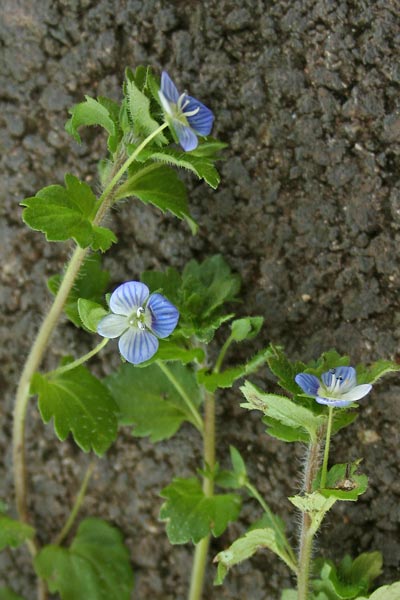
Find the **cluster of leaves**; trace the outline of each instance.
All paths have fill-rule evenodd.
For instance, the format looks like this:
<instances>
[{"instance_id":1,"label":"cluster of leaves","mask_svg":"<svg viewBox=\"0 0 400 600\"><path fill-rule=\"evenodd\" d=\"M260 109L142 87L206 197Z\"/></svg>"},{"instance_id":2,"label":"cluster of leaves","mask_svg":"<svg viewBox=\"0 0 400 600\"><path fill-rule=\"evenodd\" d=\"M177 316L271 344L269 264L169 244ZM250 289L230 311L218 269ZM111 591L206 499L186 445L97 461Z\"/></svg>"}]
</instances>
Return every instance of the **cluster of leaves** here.
<instances>
[{"instance_id":1,"label":"cluster of leaves","mask_svg":"<svg viewBox=\"0 0 400 600\"><path fill-rule=\"evenodd\" d=\"M163 212L168 211L180 219L185 219L194 233L198 227L190 214L186 190L174 167L189 170L216 189L220 179L215 166L219 151L226 145L210 137L201 141L196 149L191 152L184 152L175 148L170 133L160 132L140 152L140 145L146 137L155 134L163 120L158 92L159 84L149 68L139 67L133 72L128 68L123 89L124 95L120 104L105 97L94 99L89 97L71 109L71 117L65 127L77 142L81 144L80 129L87 126L100 126L108 133L107 145L111 156L100 164L100 175L105 189L124 161L136 151L136 160L130 165L127 175L113 194L114 201L133 196L146 204L150 203ZM65 177L65 186L53 185L43 188L34 196L24 200L23 220L32 229L44 232L48 241L62 241L72 239L83 248L105 251L118 240L112 231L97 224L96 215L103 199L97 199L89 185L68 173Z\"/></svg>"},{"instance_id":2,"label":"cluster of leaves","mask_svg":"<svg viewBox=\"0 0 400 600\"><path fill-rule=\"evenodd\" d=\"M278 385L291 396L263 392L247 380L241 389L246 401L241 406L249 410L257 410L263 413L263 421L267 426L267 433L286 442L300 441L314 444L324 435L327 421L327 408L306 397L295 381L295 376L301 372L308 372L318 377L331 368L349 365L349 357L340 355L334 350L324 353L318 360L307 363L289 361L281 348L270 345L267 360L270 369L276 377ZM338 500L355 501L367 488L367 476L357 473L361 460L352 463L335 465L328 471L324 488L320 489L321 470L316 474L312 492L288 498L299 511L309 514L310 524L310 534L315 535L326 513ZM339 598L361 598L360 594L367 593L372 581L380 573L381 561L379 552L360 556L353 562L346 557L337 572L331 563L316 562L315 568L320 568L320 579L313 581L313 600L331 600ZM218 564L216 583L221 583L232 566L250 557L260 548L268 548L278 556L296 573L297 567L284 534L284 528L279 526L279 518L268 512L262 527L258 521L228 548L216 556L215 560ZM373 383L387 373L399 370L399 365L386 361L378 361L368 368L363 366L357 367L358 382ZM332 428L333 434L353 422L358 413L353 409L337 409ZM285 590L281 600L297 600L297 590ZM387 600L392 599L391 590L381 597Z\"/></svg>"}]
</instances>

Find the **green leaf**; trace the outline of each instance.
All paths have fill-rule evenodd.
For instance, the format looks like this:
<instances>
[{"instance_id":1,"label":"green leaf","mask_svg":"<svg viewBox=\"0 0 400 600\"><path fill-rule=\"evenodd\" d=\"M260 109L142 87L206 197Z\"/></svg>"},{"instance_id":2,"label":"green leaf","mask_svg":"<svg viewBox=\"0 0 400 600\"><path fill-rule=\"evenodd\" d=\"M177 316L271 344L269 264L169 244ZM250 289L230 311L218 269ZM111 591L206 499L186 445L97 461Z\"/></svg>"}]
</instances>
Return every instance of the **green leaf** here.
<instances>
[{"instance_id":1,"label":"green leaf","mask_svg":"<svg viewBox=\"0 0 400 600\"><path fill-rule=\"evenodd\" d=\"M0 590L0 600L25 600L23 597L13 591L11 588L7 587L1 587Z\"/></svg>"},{"instance_id":2,"label":"green leaf","mask_svg":"<svg viewBox=\"0 0 400 600\"><path fill-rule=\"evenodd\" d=\"M110 99L105 97L99 96L98 101L108 112L110 117L114 124L115 131L115 135L109 135L107 143L108 148L111 153L115 153L117 151L119 143L121 142L123 135L122 130L120 125L120 121L121 105L118 103Z\"/></svg>"},{"instance_id":3,"label":"green leaf","mask_svg":"<svg viewBox=\"0 0 400 600\"><path fill-rule=\"evenodd\" d=\"M234 447L230 445L230 454L233 470L234 471L222 470L218 469L214 477L215 483L221 487L225 488L238 489L244 487L248 481L247 476L247 472L245 463L238 450Z\"/></svg>"},{"instance_id":4,"label":"green leaf","mask_svg":"<svg viewBox=\"0 0 400 600\"><path fill-rule=\"evenodd\" d=\"M298 595L297 590L291 589L286 589L282 591L281 600L298 600Z\"/></svg>"},{"instance_id":5,"label":"green leaf","mask_svg":"<svg viewBox=\"0 0 400 600\"><path fill-rule=\"evenodd\" d=\"M319 490L320 494L326 497L332 497L346 501L356 501L359 495L363 494L367 490L368 484L368 476L355 474L361 461L360 459L352 463L335 465L328 470L326 481L325 489L319 489L321 472L319 472L314 482L314 490Z\"/></svg>"},{"instance_id":6,"label":"green leaf","mask_svg":"<svg viewBox=\"0 0 400 600\"><path fill-rule=\"evenodd\" d=\"M109 313L103 306L91 300L88 300L84 298L78 298L77 305L79 316L82 323L85 328L91 332L97 333L97 326L101 319Z\"/></svg>"},{"instance_id":7,"label":"green leaf","mask_svg":"<svg viewBox=\"0 0 400 600\"><path fill-rule=\"evenodd\" d=\"M133 586L133 574L131 569L129 552L123 543L123 539L119 530L100 519L92 518L87 518L79 526L77 534L69 548L65 548L53 545L45 546L34 559L35 570L40 577L46 580L51 593L59 592L63 600L130 600Z\"/></svg>"},{"instance_id":8,"label":"green leaf","mask_svg":"<svg viewBox=\"0 0 400 600\"><path fill-rule=\"evenodd\" d=\"M301 428L308 432L310 439L315 441L318 429L323 426L326 421L326 417L316 415L306 408L297 404L288 398L284 396L263 393L247 380L244 385L240 388L248 403L241 404L242 407L251 410L260 410L268 417L276 420L286 426L297 429Z\"/></svg>"},{"instance_id":9,"label":"green leaf","mask_svg":"<svg viewBox=\"0 0 400 600\"><path fill-rule=\"evenodd\" d=\"M39 191L36 196L25 199L21 205L26 207L23 212L22 217L25 223L34 230L44 232L48 241L64 241L71 238L75 240L80 247L85 248L91 245L95 249L107 250L116 239L112 231L101 227L93 227L92 222L94 216L97 199L88 185L72 175L66 173L65 180L65 187L58 185L48 186Z\"/></svg>"},{"instance_id":10,"label":"green leaf","mask_svg":"<svg viewBox=\"0 0 400 600\"><path fill-rule=\"evenodd\" d=\"M358 596L363 591L363 587L362 583L352 583L341 580L336 570L336 568L331 561L324 561L320 573L320 579L316 579L312 581L312 586L315 592L322 594L330 600L352 600Z\"/></svg>"},{"instance_id":11,"label":"green leaf","mask_svg":"<svg viewBox=\"0 0 400 600\"><path fill-rule=\"evenodd\" d=\"M295 570L295 566L288 558L285 552L282 553L279 543L277 542L275 532L269 528L253 529L238 539L227 549L219 553L213 560L218 563L217 574L214 583L217 585L221 585L229 569L233 566L249 558L253 555L261 548L267 548L279 556L291 569Z\"/></svg>"},{"instance_id":12,"label":"green leaf","mask_svg":"<svg viewBox=\"0 0 400 600\"><path fill-rule=\"evenodd\" d=\"M65 440L67 436L71 432L77 445L84 451L89 452L92 448L97 455L102 455L116 438L117 432L117 414L118 408L107 388L82 365L73 369L53 375L50 374L46 376L36 373L32 379L31 386L31 394L39 394L39 408L42 419L46 424L54 417L54 427L56 434L61 441Z\"/></svg>"},{"instance_id":13,"label":"green leaf","mask_svg":"<svg viewBox=\"0 0 400 600\"><path fill-rule=\"evenodd\" d=\"M264 416L262 421L267 427L266 432L273 437L282 441L289 442L299 442L297 441L308 443L310 440L310 436L304 428L294 427L289 426L285 425L278 420L268 416Z\"/></svg>"},{"instance_id":14,"label":"green leaf","mask_svg":"<svg viewBox=\"0 0 400 600\"><path fill-rule=\"evenodd\" d=\"M151 116L150 109L150 100L137 86L134 81L127 79L125 88L126 92L128 112L136 135L140 135L146 137L153 133L161 125ZM161 145L169 142L163 133L159 133L154 140L157 145Z\"/></svg>"},{"instance_id":15,"label":"green leaf","mask_svg":"<svg viewBox=\"0 0 400 600\"><path fill-rule=\"evenodd\" d=\"M144 151L141 152L138 158L144 162L150 160L180 167L189 170L209 184L215 190L218 186L220 181L220 177L213 163L215 159L211 159L207 156L199 156L194 153L181 151L170 148L165 148L159 149L147 147Z\"/></svg>"},{"instance_id":16,"label":"green leaf","mask_svg":"<svg viewBox=\"0 0 400 600\"><path fill-rule=\"evenodd\" d=\"M218 373L210 373L204 370L197 371L198 382L206 387L207 391L214 392L219 388L230 388L236 380L241 378L256 371L267 362L269 354L269 349L261 351L252 358L246 364L230 368Z\"/></svg>"},{"instance_id":17,"label":"green leaf","mask_svg":"<svg viewBox=\"0 0 400 600\"><path fill-rule=\"evenodd\" d=\"M190 216L186 190L185 186L176 173L176 172L167 166L153 163L136 172L128 178L126 182L119 187L116 194L116 199L120 199L131 196L137 197L144 203L151 203L165 213L167 210L180 219L185 219L191 228L193 235L197 230L197 225Z\"/></svg>"},{"instance_id":18,"label":"green leaf","mask_svg":"<svg viewBox=\"0 0 400 600\"><path fill-rule=\"evenodd\" d=\"M386 585L379 588L369 596L369 600L397 600L400 598L400 580L390 585ZM368 600L366 597L359 597L355 600Z\"/></svg>"},{"instance_id":19,"label":"green leaf","mask_svg":"<svg viewBox=\"0 0 400 600\"><path fill-rule=\"evenodd\" d=\"M82 327L82 321L79 314L78 303L79 299L91 300L100 306L103 301L105 290L107 289L110 277L108 271L102 270L101 265L101 257L97 254L91 254L84 262L75 281L74 285L69 294L64 309L67 316L77 327ZM61 275L55 275L48 279L48 289L55 295L59 289L62 279Z\"/></svg>"},{"instance_id":20,"label":"green leaf","mask_svg":"<svg viewBox=\"0 0 400 600\"><path fill-rule=\"evenodd\" d=\"M355 583L358 582L363 582L367 590L369 589L373 581L381 575L383 563L382 554L377 551L373 552L365 552L355 558L351 565L351 568L347 570L346 575L349 580Z\"/></svg>"},{"instance_id":21,"label":"green leaf","mask_svg":"<svg viewBox=\"0 0 400 600\"><path fill-rule=\"evenodd\" d=\"M255 316L253 317L247 317L239 319L234 320L230 325L231 329L231 336L234 341L238 342L246 340L252 339L257 336L263 324L264 318L262 317Z\"/></svg>"},{"instance_id":22,"label":"green leaf","mask_svg":"<svg viewBox=\"0 0 400 600\"><path fill-rule=\"evenodd\" d=\"M191 155L202 157L207 157L213 160L219 159L218 153L222 150L228 147L228 144L220 141L210 136L205 137L207 138L201 138L197 147L192 151L191 150Z\"/></svg>"},{"instance_id":23,"label":"green leaf","mask_svg":"<svg viewBox=\"0 0 400 600\"><path fill-rule=\"evenodd\" d=\"M149 287L152 292L161 291L181 311L177 331L186 338L197 337L199 341L207 343L211 340L215 331L226 321L232 318L233 314L221 314L225 303L235 301L240 287L240 279L237 275L232 273L230 268L220 255L215 255L200 263L193 260L188 263L183 272L182 277L175 269L167 269L166 273L154 272L144 272L141 278Z\"/></svg>"},{"instance_id":24,"label":"green leaf","mask_svg":"<svg viewBox=\"0 0 400 600\"><path fill-rule=\"evenodd\" d=\"M292 363L288 360L281 346L275 346L271 344L270 346L271 354L268 360L268 364L271 371L278 379L278 385L292 394L298 394L300 389L295 381L295 376L306 368L305 364L299 361Z\"/></svg>"},{"instance_id":25,"label":"green leaf","mask_svg":"<svg viewBox=\"0 0 400 600\"><path fill-rule=\"evenodd\" d=\"M290 497L289 499L295 507L299 509L301 512L309 514L311 518L311 522L310 531L313 536L316 533L320 526L325 515L336 502L336 497L326 497L318 492L314 492L303 496L298 496Z\"/></svg>"},{"instance_id":26,"label":"green leaf","mask_svg":"<svg viewBox=\"0 0 400 600\"><path fill-rule=\"evenodd\" d=\"M17 547L24 543L27 539L31 539L34 535L35 530L30 526L20 521L11 518L4 514L0 514L0 551L7 547Z\"/></svg>"},{"instance_id":27,"label":"green leaf","mask_svg":"<svg viewBox=\"0 0 400 600\"><path fill-rule=\"evenodd\" d=\"M400 371L400 365L391 361L385 360L380 360L367 367L363 365L358 365L356 369L357 373L357 383L360 384L367 384L365 383L373 384L385 375L389 373L396 372Z\"/></svg>"},{"instance_id":28,"label":"green leaf","mask_svg":"<svg viewBox=\"0 0 400 600\"><path fill-rule=\"evenodd\" d=\"M186 479L176 478L171 484L162 490L161 496L167 500L162 506L160 512L160 519L167 522L166 529L169 540L172 544L182 544L190 541L197 543L211 532L216 537L222 534L229 522L235 521L239 514L241 503L240 497L235 494L218 494L211 497L206 497L199 481L195 478Z\"/></svg>"},{"instance_id":29,"label":"green leaf","mask_svg":"<svg viewBox=\"0 0 400 600\"><path fill-rule=\"evenodd\" d=\"M109 136L108 144L110 151L115 151L118 132L117 132L113 118L115 107L110 104L112 101L102 98L98 101L88 96L85 96L85 102L77 104L70 109L71 118L67 122L65 126L66 131L80 144L81 138L78 132L78 128L85 126L98 125L102 127L108 132Z\"/></svg>"},{"instance_id":30,"label":"green leaf","mask_svg":"<svg viewBox=\"0 0 400 600\"><path fill-rule=\"evenodd\" d=\"M120 410L119 420L122 425L134 425L133 434L138 437L150 436L151 442L157 442L169 438L175 434L185 420L196 424L194 417L183 397L182 392L196 410L202 401L201 394L192 371L188 368L178 363L172 363L166 367L171 376L172 382L156 363L140 370L129 364L122 364L118 371L108 377L104 380ZM178 391L173 381L177 381L180 391Z\"/></svg>"}]
</instances>

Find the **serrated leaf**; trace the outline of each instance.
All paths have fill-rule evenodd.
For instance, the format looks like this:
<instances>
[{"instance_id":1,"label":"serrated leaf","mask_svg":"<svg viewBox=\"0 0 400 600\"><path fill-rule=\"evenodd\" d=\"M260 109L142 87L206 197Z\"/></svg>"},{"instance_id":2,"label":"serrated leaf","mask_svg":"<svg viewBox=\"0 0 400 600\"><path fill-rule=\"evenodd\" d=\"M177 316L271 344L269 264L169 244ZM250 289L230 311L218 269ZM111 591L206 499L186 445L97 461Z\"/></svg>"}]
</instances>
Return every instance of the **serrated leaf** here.
<instances>
[{"instance_id":1,"label":"serrated leaf","mask_svg":"<svg viewBox=\"0 0 400 600\"><path fill-rule=\"evenodd\" d=\"M146 137L153 133L161 125L151 116L150 109L150 100L137 86L134 81L127 79L125 89L126 89L127 107L134 130L137 135L141 134ZM156 144L160 145L168 143L167 139L161 131L154 139Z\"/></svg>"},{"instance_id":2,"label":"serrated leaf","mask_svg":"<svg viewBox=\"0 0 400 600\"><path fill-rule=\"evenodd\" d=\"M237 540L227 549L219 553L213 560L218 563L217 574L214 583L217 585L221 585L229 569L235 565L251 557L261 548L268 548L277 555L292 569L295 570L295 566L288 558L285 552L282 553L279 543L277 542L275 532L269 528L253 529Z\"/></svg>"},{"instance_id":3,"label":"serrated leaf","mask_svg":"<svg viewBox=\"0 0 400 600\"><path fill-rule=\"evenodd\" d=\"M213 392L219 388L230 388L236 380L241 378L256 371L267 362L269 354L269 349L261 351L257 354L245 364L230 368L218 373L208 373L207 371L201 370L197 372L197 378L199 383L205 386L208 391Z\"/></svg>"},{"instance_id":4,"label":"serrated leaf","mask_svg":"<svg viewBox=\"0 0 400 600\"><path fill-rule=\"evenodd\" d=\"M101 257L97 254L91 254L84 262L75 281L74 285L69 294L64 309L67 316L77 327L82 327L82 322L79 315L78 304L79 299L89 300L97 304L101 305L105 291L108 286L110 276L108 271L102 270L101 265ZM53 275L47 282L49 290L55 295L58 290L62 280L61 275Z\"/></svg>"},{"instance_id":5,"label":"serrated leaf","mask_svg":"<svg viewBox=\"0 0 400 600\"><path fill-rule=\"evenodd\" d=\"M205 181L214 189L218 187L220 180L219 174L214 165L214 160L206 156L199 156L193 153L181 151L170 148L157 149L148 147L138 156L139 160L145 161L150 160L176 166L190 171Z\"/></svg>"},{"instance_id":6,"label":"serrated leaf","mask_svg":"<svg viewBox=\"0 0 400 600\"><path fill-rule=\"evenodd\" d=\"M400 365L391 361L385 360L380 360L367 367L368 366L363 365L358 365L356 369L357 373L357 383L360 384L367 384L365 383L373 384L385 375L389 373L396 372L400 371Z\"/></svg>"},{"instance_id":7,"label":"serrated leaf","mask_svg":"<svg viewBox=\"0 0 400 600\"><path fill-rule=\"evenodd\" d=\"M176 478L170 485L163 489L160 495L167 500L160 509L160 520L167 522L166 529L169 540L172 544L182 544L190 541L197 543L211 532L216 538L223 533L229 522L236 520L240 511L241 499L237 494L218 494L211 497L206 497L199 481L195 478L186 479Z\"/></svg>"},{"instance_id":8,"label":"serrated leaf","mask_svg":"<svg viewBox=\"0 0 400 600\"><path fill-rule=\"evenodd\" d=\"M169 438L176 433L184 421L196 424L193 414L188 407L181 394L174 384L160 368L157 364L139 369L129 364L123 364L116 373L111 375L104 380L119 408L119 420L122 425L134 425L133 434L139 437L150 436L151 442L157 442ZM192 371L188 368L178 363L171 363L167 368L173 379L190 401L195 409L199 406L202 400L201 394Z\"/></svg>"},{"instance_id":9,"label":"serrated leaf","mask_svg":"<svg viewBox=\"0 0 400 600\"><path fill-rule=\"evenodd\" d=\"M196 156L207 157L213 160L219 159L218 153L222 150L228 147L228 144L220 141L210 136L205 137L207 138L200 138L198 146L190 153Z\"/></svg>"},{"instance_id":10,"label":"serrated leaf","mask_svg":"<svg viewBox=\"0 0 400 600\"><path fill-rule=\"evenodd\" d=\"M319 490L321 471L319 472L314 482L314 490L318 490L324 497L332 497L346 501L356 501L359 495L363 494L367 490L368 484L368 477L362 474L360 475L356 473L359 466L360 460L347 464L337 464L330 468L327 474L325 488Z\"/></svg>"},{"instance_id":11,"label":"serrated leaf","mask_svg":"<svg viewBox=\"0 0 400 600\"><path fill-rule=\"evenodd\" d=\"M91 332L96 333L97 331L97 326L101 319L109 313L103 306L97 303L87 299L83 298L79 298L77 302L77 306L80 319L84 327Z\"/></svg>"},{"instance_id":12,"label":"serrated leaf","mask_svg":"<svg viewBox=\"0 0 400 600\"><path fill-rule=\"evenodd\" d=\"M120 199L131 196L137 197L144 203L150 203L157 207L164 213L168 211L180 219L185 219L189 225L194 235L197 230L197 225L190 216L186 190L185 186L178 176L175 171L171 169L167 166L153 163L136 172L128 178L126 182L119 187L116 194L116 199Z\"/></svg>"},{"instance_id":13,"label":"serrated leaf","mask_svg":"<svg viewBox=\"0 0 400 600\"><path fill-rule=\"evenodd\" d=\"M231 337L234 341L239 342L252 339L257 336L263 324L264 318L257 316L252 317L247 317L234 320L230 325L231 331Z\"/></svg>"},{"instance_id":14,"label":"serrated leaf","mask_svg":"<svg viewBox=\"0 0 400 600\"><path fill-rule=\"evenodd\" d=\"M264 416L262 421L267 427L266 432L273 437L282 441L289 442L298 442L298 441L307 443L310 441L310 437L306 430L302 428L285 425L278 420L272 418L268 416Z\"/></svg>"},{"instance_id":15,"label":"serrated leaf","mask_svg":"<svg viewBox=\"0 0 400 600\"><path fill-rule=\"evenodd\" d=\"M381 587L376 590L369 596L369 600L397 600L400 598L400 580L390 585L386 585ZM368 600L366 597L359 597L355 600Z\"/></svg>"},{"instance_id":16,"label":"serrated leaf","mask_svg":"<svg viewBox=\"0 0 400 600\"><path fill-rule=\"evenodd\" d=\"M4 587L0 588L0 600L25 600L23 597L13 591L11 588L7 587Z\"/></svg>"},{"instance_id":17,"label":"serrated leaf","mask_svg":"<svg viewBox=\"0 0 400 600\"><path fill-rule=\"evenodd\" d=\"M316 415L308 409L295 403L287 397L273 394L266 394L262 392L247 380L244 385L240 388L248 403L241 404L242 407L251 410L260 410L268 417L276 420L288 427L297 429L301 428L308 432L311 440L315 440L319 429L326 423L326 417L321 415Z\"/></svg>"},{"instance_id":18,"label":"serrated leaf","mask_svg":"<svg viewBox=\"0 0 400 600\"><path fill-rule=\"evenodd\" d=\"M129 552L123 543L123 539L119 530L100 519L94 518L87 518L80 525L70 548L64 548L53 545L45 546L35 558L34 563L37 574L46 581L51 593L59 592L63 600L130 600L133 586L133 574L131 569Z\"/></svg>"},{"instance_id":19,"label":"serrated leaf","mask_svg":"<svg viewBox=\"0 0 400 600\"><path fill-rule=\"evenodd\" d=\"M11 518L4 514L0 514L0 551L7 547L17 547L24 543L27 539L31 539L34 535L34 528L20 521Z\"/></svg>"},{"instance_id":20,"label":"serrated leaf","mask_svg":"<svg viewBox=\"0 0 400 600\"><path fill-rule=\"evenodd\" d=\"M73 369L53 375L44 376L38 373L33 376L31 384L31 393L39 395L39 408L42 419L46 424L53 418L56 435L63 442L71 432L76 443L83 451L88 452L93 449L96 454L103 455L117 436L117 416L118 408L107 388L82 365Z\"/></svg>"},{"instance_id":21,"label":"serrated leaf","mask_svg":"<svg viewBox=\"0 0 400 600\"><path fill-rule=\"evenodd\" d=\"M73 238L80 247L85 248L91 245L95 249L107 250L117 239L111 230L101 227L93 227L92 223L97 200L90 187L71 174L65 174L65 187L58 185L48 186L39 191L36 196L25 199L20 205L27 207L23 210L22 217L25 223L34 230L44 232L48 241L64 241Z\"/></svg>"},{"instance_id":22,"label":"serrated leaf","mask_svg":"<svg viewBox=\"0 0 400 600\"><path fill-rule=\"evenodd\" d=\"M98 96L98 101L108 112L110 118L114 124L115 134L110 134L108 138L107 145L109 150L112 154L116 152L121 141L123 136L121 127L120 126L120 119L121 105L113 100L102 96Z\"/></svg>"},{"instance_id":23,"label":"serrated leaf","mask_svg":"<svg viewBox=\"0 0 400 600\"><path fill-rule=\"evenodd\" d=\"M82 140L77 130L83 126L88 126L97 125L103 127L110 135L108 144L111 151L115 151L116 147L116 141L117 131L112 116L113 113L110 114L110 107L106 105L104 97L98 101L88 96L85 96L85 101L74 106L69 110L71 117L67 122L65 126L66 131L80 144Z\"/></svg>"},{"instance_id":24,"label":"serrated leaf","mask_svg":"<svg viewBox=\"0 0 400 600\"><path fill-rule=\"evenodd\" d=\"M289 497L289 499L296 508L298 508L301 512L309 514L311 519L310 532L313 536L316 533L320 526L325 515L336 502L336 498L332 497L326 497L318 492L313 492L313 493L300 496Z\"/></svg>"}]
</instances>

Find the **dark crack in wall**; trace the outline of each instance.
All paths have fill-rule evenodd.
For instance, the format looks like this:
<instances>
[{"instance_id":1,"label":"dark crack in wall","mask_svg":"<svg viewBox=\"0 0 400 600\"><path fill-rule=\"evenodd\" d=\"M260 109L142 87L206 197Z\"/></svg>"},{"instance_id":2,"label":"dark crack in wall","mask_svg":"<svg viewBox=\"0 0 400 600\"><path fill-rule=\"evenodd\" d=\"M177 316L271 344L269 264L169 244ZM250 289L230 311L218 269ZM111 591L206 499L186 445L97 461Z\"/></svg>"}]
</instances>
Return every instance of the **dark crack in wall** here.
<instances>
[{"instance_id":1,"label":"dark crack in wall","mask_svg":"<svg viewBox=\"0 0 400 600\"><path fill-rule=\"evenodd\" d=\"M10 465L11 412L17 377L40 320L50 302L45 279L59 270L71 251L67 244L45 244L42 235L23 227L19 202L45 185L62 182L66 169L96 186L96 162L104 155L104 138L97 130L85 131L82 147L72 143L63 129L68 107L86 94L119 97L125 65L151 64L159 73L164 67L177 82L213 109L216 115L215 134L230 145L221 164L222 184L216 193L188 177L192 210L200 225L199 235L193 238L185 225L150 208L131 203L122 205L109 219L121 242L105 256L114 283L137 277L141 270L172 265L180 269L187 260L221 252L243 279L243 303L238 313L265 315L263 338L231 358L236 361L268 341L283 344L291 357L309 359L332 346L351 355L353 363L399 356L400 132L399 91L400 6L398 0L159 1L119 0L2 0L0 30L0 143L3 181L1 187L1 361L2 417L0 429L1 465L1 496L12 500ZM157 493L176 474L189 476L200 463L201 443L191 428L185 426L173 440L155 445L136 439L126 429L98 466L81 515L96 514L118 525L126 538L136 575L135 599L181 600L186 596L192 547L171 547L157 518L160 502ZM370 488L358 503L342 503L331 512L318 539L317 552L336 561L346 553L382 550L385 567L381 582L397 580L400 553L399 384L395 377L377 386L361 406L359 421L334 439L332 453L338 463L364 456L363 469L369 476ZM238 390L219 395L218 407L219 459L225 465L230 442L238 447L248 462L250 474L274 510L287 519L294 534L298 520L286 498L298 490L302 449L266 438L258 416L240 410ZM44 542L60 529L89 459L70 442L58 443L50 426L43 427L33 402L30 410L27 447L30 459L30 507ZM204 596L211 599L279 599L279 590L292 584L287 570L269 553L261 552L230 573L223 588L213 588L211 568ZM10 584L29 600L34 599L34 577L26 551L22 549L0 554L0 584ZM45 366L52 367L67 348L77 355L90 349L92 339L65 322L57 330ZM246 502L241 521L212 544L215 553L229 544L259 514L257 506ZM98 374L107 373L119 363L112 345L94 365ZM272 379L263 371L258 382L273 389Z\"/></svg>"}]
</instances>

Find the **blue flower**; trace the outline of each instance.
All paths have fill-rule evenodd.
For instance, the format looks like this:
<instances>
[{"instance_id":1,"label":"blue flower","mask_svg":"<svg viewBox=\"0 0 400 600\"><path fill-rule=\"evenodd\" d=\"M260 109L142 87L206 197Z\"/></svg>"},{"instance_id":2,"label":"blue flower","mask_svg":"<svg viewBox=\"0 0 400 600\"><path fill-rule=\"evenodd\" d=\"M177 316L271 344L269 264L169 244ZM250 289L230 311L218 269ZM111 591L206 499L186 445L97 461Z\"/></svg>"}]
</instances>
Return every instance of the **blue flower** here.
<instances>
[{"instance_id":1,"label":"blue flower","mask_svg":"<svg viewBox=\"0 0 400 600\"><path fill-rule=\"evenodd\" d=\"M164 338L171 334L176 327L179 317L179 310L159 293L150 294L148 287L141 282L131 281L120 285L113 293L110 298L110 306L112 313L106 316L99 322L97 330L100 335L109 339L119 337L119 350L122 356L129 362L133 364L139 364L148 360L156 353L159 345L158 338Z\"/></svg>"},{"instance_id":2,"label":"blue flower","mask_svg":"<svg viewBox=\"0 0 400 600\"><path fill-rule=\"evenodd\" d=\"M367 395L373 387L369 384L357 385L356 376L356 370L352 367L337 367L325 372L321 377L321 382L316 376L306 373L301 373L295 376L295 381L307 395L314 397L318 403L336 407L345 407Z\"/></svg>"},{"instance_id":3,"label":"blue flower","mask_svg":"<svg viewBox=\"0 0 400 600\"><path fill-rule=\"evenodd\" d=\"M177 135L180 144L185 151L193 150L197 147L198 143L197 135L205 136L210 134L214 119L213 112L196 99L190 96L185 92L180 95L175 85L166 72L164 70L161 77L161 88L159 92L159 96L169 125Z\"/></svg>"}]
</instances>

